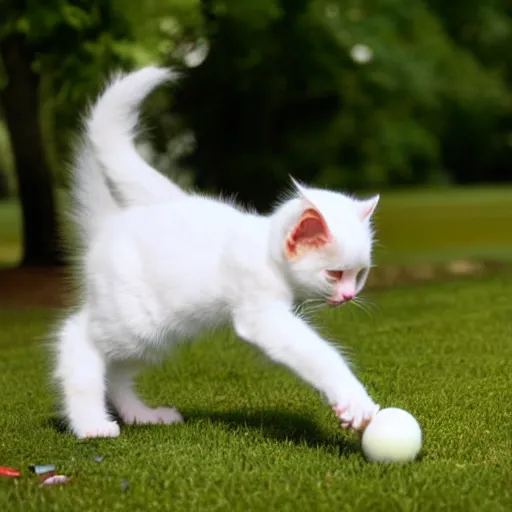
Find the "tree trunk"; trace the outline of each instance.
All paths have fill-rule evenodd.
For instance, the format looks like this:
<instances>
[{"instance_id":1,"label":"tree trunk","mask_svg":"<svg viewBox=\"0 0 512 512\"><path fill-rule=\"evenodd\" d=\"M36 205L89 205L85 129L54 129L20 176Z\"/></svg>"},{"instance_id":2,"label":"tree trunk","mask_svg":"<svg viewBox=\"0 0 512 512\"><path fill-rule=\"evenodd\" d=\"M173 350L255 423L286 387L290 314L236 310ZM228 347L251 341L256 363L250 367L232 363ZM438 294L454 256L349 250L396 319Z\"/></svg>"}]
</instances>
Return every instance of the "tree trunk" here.
<instances>
[{"instance_id":1,"label":"tree trunk","mask_svg":"<svg viewBox=\"0 0 512 512\"><path fill-rule=\"evenodd\" d=\"M1 166L1 161L0 164L0 200L5 199L9 197L9 186L6 173L2 167Z\"/></svg>"},{"instance_id":2,"label":"tree trunk","mask_svg":"<svg viewBox=\"0 0 512 512\"><path fill-rule=\"evenodd\" d=\"M0 97L11 140L23 218L23 266L43 266L61 264L63 260L60 248L52 174L46 158L39 117L39 76L32 71L33 56L28 48L24 37L20 35L11 35L0 41L0 53L9 84L0 92Z\"/></svg>"}]
</instances>

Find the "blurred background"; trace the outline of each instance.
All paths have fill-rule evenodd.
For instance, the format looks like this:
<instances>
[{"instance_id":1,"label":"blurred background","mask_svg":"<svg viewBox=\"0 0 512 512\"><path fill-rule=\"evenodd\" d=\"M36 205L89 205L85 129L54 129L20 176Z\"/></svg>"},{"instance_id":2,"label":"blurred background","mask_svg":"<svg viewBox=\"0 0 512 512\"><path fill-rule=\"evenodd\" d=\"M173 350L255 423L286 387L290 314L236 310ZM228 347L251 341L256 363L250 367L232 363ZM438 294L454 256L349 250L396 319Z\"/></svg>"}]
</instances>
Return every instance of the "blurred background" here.
<instances>
[{"instance_id":1,"label":"blurred background","mask_svg":"<svg viewBox=\"0 0 512 512\"><path fill-rule=\"evenodd\" d=\"M0 0L0 267L32 269L64 265L61 237L65 227L59 214L67 202L68 168L81 114L115 69L131 70L149 64L172 65L187 71L179 87L159 89L144 106L145 132L138 142L140 151L154 166L183 185L232 195L266 213L289 184L289 175L318 186L342 189L365 196L377 191L383 195L376 218L379 242L376 261L391 272L385 279L397 279L400 265L428 278L435 263L457 274L512 260L512 8L509 0L326 0L146 0L140 3L123 0ZM23 276L0 272L0 293L11 295Z\"/></svg>"}]
</instances>

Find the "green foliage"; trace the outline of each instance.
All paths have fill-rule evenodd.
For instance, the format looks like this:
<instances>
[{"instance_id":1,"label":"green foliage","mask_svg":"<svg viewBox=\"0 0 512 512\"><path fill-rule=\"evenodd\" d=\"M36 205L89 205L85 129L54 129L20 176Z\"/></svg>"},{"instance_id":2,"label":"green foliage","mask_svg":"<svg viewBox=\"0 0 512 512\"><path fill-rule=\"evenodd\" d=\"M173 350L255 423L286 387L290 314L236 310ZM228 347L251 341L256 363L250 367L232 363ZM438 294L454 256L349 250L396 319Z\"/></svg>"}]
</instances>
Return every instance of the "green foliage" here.
<instances>
[{"instance_id":1,"label":"green foliage","mask_svg":"<svg viewBox=\"0 0 512 512\"><path fill-rule=\"evenodd\" d=\"M286 6L273 2L274 7L268 17L258 16L256 24L240 16L240 6L231 11L232 2L221 3L222 9L215 9L216 3L212 2L210 14L215 19L208 26L210 50L203 64L190 70L176 101L177 109L187 120L197 140L196 150L189 161L196 171L199 186L238 192L240 199L246 201L255 198L257 206L263 206L273 199L276 191L289 171L300 167L304 173L327 164L333 149L324 136L323 140L310 134L318 127L331 124L340 108L340 101L335 78L337 62L334 39L324 31L319 31L317 19L308 15L305 2L299 1ZM306 35L317 33L313 38Z\"/></svg>"},{"instance_id":2,"label":"green foliage","mask_svg":"<svg viewBox=\"0 0 512 512\"><path fill-rule=\"evenodd\" d=\"M41 76L41 119L50 161L55 164L61 164L70 142L69 133L76 125L79 113L83 108L89 94L96 91L104 78L104 74L113 66L130 67L134 59L127 59L123 49L124 42L130 35L129 25L111 9L109 2L80 0L72 2L64 0L50 0L46 2L28 0L24 2L4 2L3 12L5 16L0 22L0 38L7 38L12 34L24 35L25 52L30 56L33 69Z\"/></svg>"},{"instance_id":3,"label":"green foliage","mask_svg":"<svg viewBox=\"0 0 512 512\"><path fill-rule=\"evenodd\" d=\"M512 33L512 21L506 0L441 1L369 0L152 0L143 3L124 0L50 0L46 2L1 0L0 38L14 31L25 34L34 52L34 65L43 78L43 119L53 160L61 163L68 150L70 136L88 99L94 96L114 69L130 69L155 62L187 67L187 54L206 40L210 51L202 64L191 68L179 91L149 101L154 148L167 155L170 141L189 129L196 141L191 154L181 162L195 171L198 186L237 193L239 198L266 209L292 175L322 184L354 188L381 187L391 184L460 182L510 178L512 115L512 53L508 48Z\"/></svg>"},{"instance_id":4,"label":"green foliage","mask_svg":"<svg viewBox=\"0 0 512 512\"><path fill-rule=\"evenodd\" d=\"M13 33L23 34L33 56L33 66L42 78L42 118L50 159L63 171L62 163L66 161L78 121L88 101L96 95L114 70L130 69L157 62L164 50L156 45L151 35L153 26L138 22L145 12L138 12L139 18L135 17L131 2L111 0L80 0L71 2L67 0L50 0L46 2L28 0L24 2L4 2L3 13L8 14L0 22L0 38ZM150 7L156 8L164 2L146 2L146 13ZM58 173L59 181L63 179L62 173ZM148 16L148 21L155 18Z\"/></svg>"},{"instance_id":5,"label":"green foliage","mask_svg":"<svg viewBox=\"0 0 512 512\"><path fill-rule=\"evenodd\" d=\"M202 2L206 14L210 51L204 63L191 71L178 106L196 136L198 146L188 162L196 168L199 185L235 192L245 201L255 197L257 206L266 207L288 180L288 174L333 185L356 187L381 186L391 183L424 183L471 179L466 170L468 160L481 167L475 177L481 179L497 157L497 149L511 140L503 121L511 117L512 97L506 80L512 66L503 64L504 44L511 31L512 24L503 3L489 2L447 8L448 3L378 0L318 1L259 0L251 3L206 0ZM459 38L450 27L459 27L446 18L448 12L455 20L463 20ZM477 34L465 42L466 24ZM499 54L489 59L490 47ZM468 142L461 160L461 144Z\"/></svg>"},{"instance_id":6,"label":"green foliage","mask_svg":"<svg viewBox=\"0 0 512 512\"><path fill-rule=\"evenodd\" d=\"M488 118L495 118L505 107L510 111L511 97L503 80L480 63L473 54L456 45L446 32L440 19L423 2L415 2L405 7L402 0L369 1L363 2L354 0L343 4L334 16L326 17L327 24L340 41L340 51L348 52L357 44L363 44L372 49L372 60L362 66L339 69L339 81L347 96L345 108L340 114L342 141L340 161L348 164L348 175L358 176L350 185L381 185L388 182L423 182L436 175L447 164L441 149L450 112L456 110L474 118L484 111ZM350 158L353 147L357 148L356 159ZM352 162L355 166L350 174Z\"/></svg>"},{"instance_id":7,"label":"green foliage","mask_svg":"<svg viewBox=\"0 0 512 512\"><path fill-rule=\"evenodd\" d=\"M508 88L508 100L502 109L486 108L477 98L473 109L450 106L447 125L442 142L443 157L457 181L490 180L509 180L512 176L509 163L512 158L512 113L510 105L510 86L512 82L512 54L509 47L512 36L512 14L510 10L510 3L505 0L492 0L464 2L442 2L438 0L429 0L428 4L439 18L452 40L472 56L487 73L491 79L505 83ZM478 94L485 95L487 91L483 86Z\"/></svg>"},{"instance_id":8,"label":"green foliage","mask_svg":"<svg viewBox=\"0 0 512 512\"><path fill-rule=\"evenodd\" d=\"M135 44L146 56L145 60L140 60L139 64L156 63L164 61L172 53L180 53L180 47L195 42L201 32L202 21L200 9L200 0L150 0L143 2L129 2L125 0L110 0L116 8L121 11L131 28Z\"/></svg>"}]
</instances>

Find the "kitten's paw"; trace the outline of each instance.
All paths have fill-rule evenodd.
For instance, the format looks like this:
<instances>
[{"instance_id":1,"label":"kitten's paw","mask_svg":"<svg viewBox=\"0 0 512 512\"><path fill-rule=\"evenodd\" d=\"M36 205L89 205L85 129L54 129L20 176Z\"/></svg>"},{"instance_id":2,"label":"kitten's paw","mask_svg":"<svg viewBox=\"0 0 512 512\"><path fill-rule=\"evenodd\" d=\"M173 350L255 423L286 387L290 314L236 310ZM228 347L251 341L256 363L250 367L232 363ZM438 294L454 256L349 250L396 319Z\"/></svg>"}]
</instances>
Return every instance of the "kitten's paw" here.
<instances>
[{"instance_id":1,"label":"kitten's paw","mask_svg":"<svg viewBox=\"0 0 512 512\"><path fill-rule=\"evenodd\" d=\"M180 423L184 421L182 416L177 409L169 407L159 407L155 408L143 407L130 411L124 411L122 415L123 421L128 424L167 424Z\"/></svg>"},{"instance_id":2,"label":"kitten's paw","mask_svg":"<svg viewBox=\"0 0 512 512\"><path fill-rule=\"evenodd\" d=\"M340 420L342 427L362 432L371 421L380 409L379 405L374 403L370 397L365 393L358 393L347 397L346 399L333 406L336 415Z\"/></svg>"},{"instance_id":3,"label":"kitten's paw","mask_svg":"<svg viewBox=\"0 0 512 512\"><path fill-rule=\"evenodd\" d=\"M72 428L77 438L82 439L86 438L107 437L118 437L120 434L120 428L117 422L113 421L104 421L91 425L87 425L83 427L79 428Z\"/></svg>"}]
</instances>

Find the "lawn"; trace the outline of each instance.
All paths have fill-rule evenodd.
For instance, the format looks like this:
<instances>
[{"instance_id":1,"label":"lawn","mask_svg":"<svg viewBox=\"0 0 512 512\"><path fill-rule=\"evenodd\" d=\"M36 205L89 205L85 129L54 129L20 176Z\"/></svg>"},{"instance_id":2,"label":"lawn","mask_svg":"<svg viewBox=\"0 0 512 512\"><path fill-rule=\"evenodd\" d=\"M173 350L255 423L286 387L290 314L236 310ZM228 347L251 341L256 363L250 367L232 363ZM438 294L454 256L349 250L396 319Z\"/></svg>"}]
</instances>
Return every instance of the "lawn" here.
<instances>
[{"instance_id":1,"label":"lawn","mask_svg":"<svg viewBox=\"0 0 512 512\"><path fill-rule=\"evenodd\" d=\"M383 193L376 215L377 232L380 243L376 251L377 263L397 263L409 265L426 262L431 263L444 262L451 259L467 258L512 261L512 187L505 187L482 187L452 188L444 190L432 189L422 189L388 192ZM0 264L12 263L20 257L20 218L18 205L13 202L0 202Z\"/></svg>"},{"instance_id":2,"label":"lawn","mask_svg":"<svg viewBox=\"0 0 512 512\"><path fill-rule=\"evenodd\" d=\"M376 306L370 316L352 307L322 312L316 321L327 333L343 341L357 363L359 374L382 405L404 407L416 416L424 429L425 441L421 460L405 465L380 465L366 462L354 437L339 428L335 418L315 393L283 368L270 364L261 355L226 332L180 348L173 360L143 376L139 383L143 394L153 404L171 403L180 408L188 421L180 426L124 427L119 439L78 441L60 430L52 411L53 402L47 379L48 361L42 343L55 314L48 310L0 310L0 383L3 393L0 421L0 464L21 468L24 474L17 480L0 477L0 510L15 511L188 510L259 510L408 511L431 510L490 511L512 510L512 387L511 383L512 337L512 275L503 275L372 291L366 295ZM29 463L56 463L58 471L73 477L66 486L40 487L36 477L27 471ZM103 454L103 463L92 459Z\"/></svg>"},{"instance_id":3,"label":"lawn","mask_svg":"<svg viewBox=\"0 0 512 512\"><path fill-rule=\"evenodd\" d=\"M381 263L400 263L408 265L419 263L438 263L453 259L475 259L512 261L512 188L504 186L499 188L471 187L441 190L435 189L422 189L384 193L376 215L377 235L382 244L377 249L377 260Z\"/></svg>"}]
</instances>

